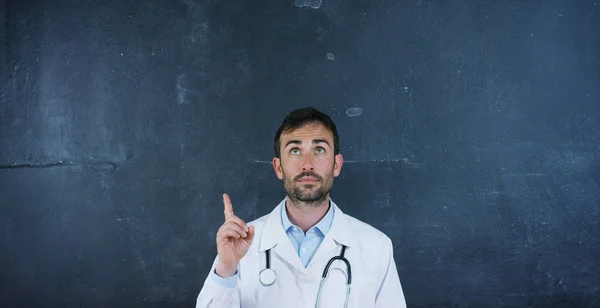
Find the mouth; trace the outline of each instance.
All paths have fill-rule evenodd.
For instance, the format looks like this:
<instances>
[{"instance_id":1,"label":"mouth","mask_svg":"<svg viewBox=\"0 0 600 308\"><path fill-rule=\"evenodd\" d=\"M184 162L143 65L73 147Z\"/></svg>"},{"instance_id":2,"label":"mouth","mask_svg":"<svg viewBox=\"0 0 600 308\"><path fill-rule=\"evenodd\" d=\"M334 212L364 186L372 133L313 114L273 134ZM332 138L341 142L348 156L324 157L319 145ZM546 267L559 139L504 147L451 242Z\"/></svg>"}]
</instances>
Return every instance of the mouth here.
<instances>
[{"instance_id":1,"label":"mouth","mask_svg":"<svg viewBox=\"0 0 600 308\"><path fill-rule=\"evenodd\" d=\"M303 183L313 183L318 182L318 179L313 177L307 176L306 176L298 179L298 182Z\"/></svg>"}]
</instances>

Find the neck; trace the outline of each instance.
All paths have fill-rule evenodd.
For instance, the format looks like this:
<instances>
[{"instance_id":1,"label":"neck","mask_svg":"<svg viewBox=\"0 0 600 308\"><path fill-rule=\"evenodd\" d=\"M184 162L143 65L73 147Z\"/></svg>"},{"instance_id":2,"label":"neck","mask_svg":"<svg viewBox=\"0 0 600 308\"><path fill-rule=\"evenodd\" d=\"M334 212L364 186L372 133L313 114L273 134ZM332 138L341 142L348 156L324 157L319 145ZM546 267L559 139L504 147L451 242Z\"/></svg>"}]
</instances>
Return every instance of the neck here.
<instances>
[{"instance_id":1,"label":"neck","mask_svg":"<svg viewBox=\"0 0 600 308\"><path fill-rule=\"evenodd\" d=\"M330 204L329 200L329 196L323 200L317 203L308 203L300 201L292 201L288 196L286 203L286 208L289 219L293 224L301 228L305 233L322 219L326 214L329 209Z\"/></svg>"}]
</instances>

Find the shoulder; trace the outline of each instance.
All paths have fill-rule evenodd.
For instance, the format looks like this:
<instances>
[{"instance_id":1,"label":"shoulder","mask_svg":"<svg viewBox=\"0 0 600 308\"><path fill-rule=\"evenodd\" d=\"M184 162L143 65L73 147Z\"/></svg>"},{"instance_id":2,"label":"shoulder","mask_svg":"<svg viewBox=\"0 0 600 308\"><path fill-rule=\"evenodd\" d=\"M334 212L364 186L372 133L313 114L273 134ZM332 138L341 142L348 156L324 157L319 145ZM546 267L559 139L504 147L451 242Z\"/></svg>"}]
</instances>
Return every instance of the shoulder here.
<instances>
[{"instance_id":1,"label":"shoulder","mask_svg":"<svg viewBox=\"0 0 600 308\"><path fill-rule=\"evenodd\" d=\"M362 246L375 246L381 248L391 246L391 241L390 237L383 232L379 230L373 226L354 217L347 214L343 214L344 217L350 229L355 240Z\"/></svg>"},{"instance_id":2,"label":"shoulder","mask_svg":"<svg viewBox=\"0 0 600 308\"><path fill-rule=\"evenodd\" d=\"M269 212L251 221L247 222L247 225L251 225L254 226L257 231L261 231L265 226L270 219L277 219L281 212L281 207L283 203L283 200L281 203L274 208Z\"/></svg>"},{"instance_id":3,"label":"shoulder","mask_svg":"<svg viewBox=\"0 0 600 308\"><path fill-rule=\"evenodd\" d=\"M264 215L249 222L247 223L249 224L257 226L258 225L264 224L268 218L271 213L269 213Z\"/></svg>"},{"instance_id":4,"label":"shoulder","mask_svg":"<svg viewBox=\"0 0 600 308\"><path fill-rule=\"evenodd\" d=\"M256 230L262 230L270 214L271 213L264 215L247 223L247 225L251 225L255 227Z\"/></svg>"},{"instance_id":5,"label":"shoulder","mask_svg":"<svg viewBox=\"0 0 600 308\"><path fill-rule=\"evenodd\" d=\"M381 281L387 271L390 261L393 258L394 250L391 238L383 232L375 227L352 216L344 214L344 219L349 230L350 238L350 251L354 251L354 257L361 261L361 271L357 267L357 271L362 272L364 275L372 277L364 279L378 280Z\"/></svg>"}]
</instances>

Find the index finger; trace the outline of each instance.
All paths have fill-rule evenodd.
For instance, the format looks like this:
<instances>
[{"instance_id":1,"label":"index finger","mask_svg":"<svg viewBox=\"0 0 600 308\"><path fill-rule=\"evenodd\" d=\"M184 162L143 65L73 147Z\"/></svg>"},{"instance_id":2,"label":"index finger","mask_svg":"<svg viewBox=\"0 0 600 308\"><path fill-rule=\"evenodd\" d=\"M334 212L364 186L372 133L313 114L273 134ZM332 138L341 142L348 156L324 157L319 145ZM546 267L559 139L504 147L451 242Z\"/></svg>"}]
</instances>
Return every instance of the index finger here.
<instances>
[{"instance_id":1,"label":"index finger","mask_svg":"<svg viewBox=\"0 0 600 308\"><path fill-rule=\"evenodd\" d=\"M234 216L234 211L233 213L232 205L231 201L229 197L226 193L223 194L224 212L225 218L227 221L230 217Z\"/></svg>"}]
</instances>

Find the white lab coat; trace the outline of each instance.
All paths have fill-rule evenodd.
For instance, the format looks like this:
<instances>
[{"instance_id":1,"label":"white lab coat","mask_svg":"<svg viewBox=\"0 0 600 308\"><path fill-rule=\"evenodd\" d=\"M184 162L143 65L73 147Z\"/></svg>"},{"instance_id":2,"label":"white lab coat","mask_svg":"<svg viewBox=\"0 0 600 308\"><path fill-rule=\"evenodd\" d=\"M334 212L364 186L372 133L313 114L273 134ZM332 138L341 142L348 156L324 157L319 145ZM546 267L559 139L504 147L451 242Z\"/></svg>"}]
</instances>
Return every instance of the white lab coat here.
<instances>
[{"instance_id":1,"label":"white lab coat","mask_svg":"<svg viewBox=\"0 0 600 308\"><path fill-rule=\"evenodd\" d=\"M371 307L400 308L407 307L393 255L393 247L390 238L371 226L343 213L332 201L335 211L331 227L307 267L305 268L282 227L281 208L285 206L285 198L271 213L249 223L255 226L255 235L253 243L238 265L238 280L235 288L225 288L214 282L210 276L206 279L197 299L196 308L226 308L315 307L319 284L326 264L332 257L340 255L342 243L347 246L345 256L351 264L352 282L348 308L367 308ZM322 290L320 307L329 308L343 307L346 295L346 267L344 262L337 260L331 265L327 279ZM273 285L266 287L259 282L259 272L265 268L267 249L271 249L271 267L277 273L277 279ZM218 255L211 268L213 272L218 260Z\"/></svg>"}]
</instances>

